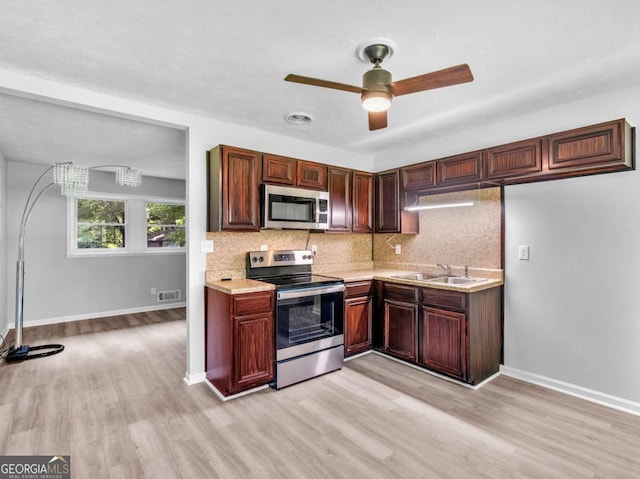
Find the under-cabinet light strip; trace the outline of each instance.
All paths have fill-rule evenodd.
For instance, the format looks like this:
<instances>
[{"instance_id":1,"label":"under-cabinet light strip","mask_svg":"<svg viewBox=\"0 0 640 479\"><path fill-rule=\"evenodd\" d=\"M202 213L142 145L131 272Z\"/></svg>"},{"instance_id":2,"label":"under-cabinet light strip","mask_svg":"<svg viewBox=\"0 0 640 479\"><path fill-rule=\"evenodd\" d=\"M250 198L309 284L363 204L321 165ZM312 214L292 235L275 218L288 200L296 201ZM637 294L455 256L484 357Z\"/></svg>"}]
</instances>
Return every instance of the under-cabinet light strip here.
<instances>
[{"instance_id":1,"label":"under-cabinet light strip","mask_svg":"<svg viewBox=\"0 0 640 479\"><path fill-rule=\"evenodd\" d=\"M475 204L475 202L466 202L454 203L442 204L424 205L420 205L404 207L404 211L413 211L434 209L458 207L471 206Z\"/></svg>"}]
</instances>

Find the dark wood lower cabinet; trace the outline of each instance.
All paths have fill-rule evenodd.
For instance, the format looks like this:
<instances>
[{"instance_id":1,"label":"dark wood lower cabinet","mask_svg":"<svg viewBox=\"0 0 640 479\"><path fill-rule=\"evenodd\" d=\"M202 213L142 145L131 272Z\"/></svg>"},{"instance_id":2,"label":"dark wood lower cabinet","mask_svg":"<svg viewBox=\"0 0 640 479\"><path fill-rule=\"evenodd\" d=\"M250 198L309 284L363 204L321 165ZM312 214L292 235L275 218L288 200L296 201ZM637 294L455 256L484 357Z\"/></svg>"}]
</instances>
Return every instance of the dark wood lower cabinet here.
<instances>
[{"instance_id":1,"label":"dark wood lower cabinet","mask_svg":"<svg viewBox=\"0 0 640 479\"><path fill-rule=\"evenodd\" d=\"M422 288L385 282L376 286L376 292L381 295L377 308L379 317L374 322L374 349L473 385L478 384L497 372L500 366L502 349L502 287L497 287L471 293L433 288Z\"/></svg>"},{"instance_id":2,"label":"dark wood lower cabinet","mask_svg":"<svg viewBox=\"0 0 640 479\"><path fill-rule=\"evenodd\" d=\"M383 349L385 352L410 362L417 362L417 346L418 306L414 304L385 300L384 303L384 342Z\"/></svg>"},{"instance_id":3,"label":"dark wood lower cabinet","mask_svg":"<svg viewBox=\"0 0 640 479\"><path fill-rule=\"evenodd\" d=\"M345 312L344 316L345 320L344 329L345 351L345 357L354 355L371 349L372 341L373 294L372 281L358 281L345 284Z\"/></svg>"},{"instance_id":4,"label":"dark wood lower cabinet","mask_svg":"<svg viewBox=\"0 0 640 479\"><path fill-rule=\"evenodd\" d=\"M422 350L421 363L433 370L454 376L461 379L466 379L466 318L465 314L427 307L422 307Z\"/></svg>"},{"instance_id":5,"label":"dark wood lower cabinet","mask_svg":"<svg viewBox=\"0 0 640 479\"><path fill-rule=\"evenodd\" d=\"M219 392L226 396L269 383L273 380L274 362L274 294L270 291L233 295L229 295L211 288L206 288L206 322L205 326L206 348L206 376Z\"/></svg>"}]
</instances>

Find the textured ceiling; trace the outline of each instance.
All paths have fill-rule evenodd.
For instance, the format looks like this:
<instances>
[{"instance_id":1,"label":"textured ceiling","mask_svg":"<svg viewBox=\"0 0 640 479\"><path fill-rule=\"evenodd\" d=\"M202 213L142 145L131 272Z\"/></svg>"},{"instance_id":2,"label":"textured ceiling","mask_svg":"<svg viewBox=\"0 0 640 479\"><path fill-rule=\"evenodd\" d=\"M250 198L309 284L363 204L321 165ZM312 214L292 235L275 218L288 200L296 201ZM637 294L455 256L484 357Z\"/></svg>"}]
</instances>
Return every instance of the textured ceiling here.
<instances>
[{"instance_id":1,"label":"textured ceiling","mask_svg":"<svg viewBox=\"0 0 640 479\"><path fill-rule=\"evenodd\" d=\"M3 0L0 4L0 67L120 96L358 152L380 156L396 148L421 143L456 126L478 124L640 83L640 35L637 28L640 2L630 0L530 0L404 1L378 0L323 1L291 0L248 2L181 0L134 0L107 2L99 0ZM101 151L106 156L135 151L135 156L151 156L168 170L159 176L176 176L174 162L184 160L184 137L174 130L22 100L1 98L0 103L0 151L9 159L34 160L46 150L52 155L51 143L43 142L49 134L60 154L80 154L88 149ZM356 56L356 46L365 40L379 37L390 38L398 45L393 56L384 64L397 80L468 62L475 77L474 82L395 98L389 113L389 128L370 132L357 94L283 82L288 72L357 85L368 66ZM287 113L305 111L315 120L308 130L295 129L282 120ZM49 109L45 118L38 118L41 108ZM35 134L43 141L28 144ZM159 143L150 146L144 139Z\"/></svg>"}]
</instances>

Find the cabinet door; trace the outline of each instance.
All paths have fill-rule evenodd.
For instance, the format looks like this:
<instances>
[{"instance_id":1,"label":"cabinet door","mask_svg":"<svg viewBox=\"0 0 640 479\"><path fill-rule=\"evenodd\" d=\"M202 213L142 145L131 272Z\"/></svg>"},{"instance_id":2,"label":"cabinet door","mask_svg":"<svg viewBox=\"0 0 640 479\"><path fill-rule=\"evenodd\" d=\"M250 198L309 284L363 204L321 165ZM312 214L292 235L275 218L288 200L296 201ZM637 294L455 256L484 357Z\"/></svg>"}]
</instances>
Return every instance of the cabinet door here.
<instances>
[{"instance_id":1,"label":"cabinet door","mask_svg":"<svg viewBox=\"0 0 640 479\"><path fill-rule=\"evenodd\" d=\"M352 206L352 228L353 232L358 232L371 233L373 230L373 175L370 173L355 171L353 173Z\"/></svg>"},{"instance_id":2,"label":"cabinet door","mask_svg":"<svg viewBox=\"0 0 640 479\"><path fill-rule=\"evenodd\" d=\"M437 179L437 185L440 187L444 186L479 183L482 179L482 161L483 151L478 151L441 159L436 161Z\"/></svg>"},{"instance_id":3,"label":"cabinet door","mask_svg":"<svg viewBox=\"0 0 640 479\"><path fill-rule=\"evenodd\" d=\"M623 146L624 120L606 123L577 129L549 136L549 170L554 170L566 168L571 169L579 169L597 166L605 166L615 163L624 163L623 154Z\"/></svg>"},{"instance_id":4,"label":"cabinet door","mask_svg":"<svg viewBox=\"0 0 640 479\"><path fill-rule=\"evenodd\" d=\"M273 318L271 314L248 317L234 317L233 345L234 355L234 392L236 392L267 383L273 379L274 348L273 331Z\"/></svg>"},{"instance_id":5,"label":"cabinet door","mask_svg":"<svg viewBox=\"0 0 640 479\"><path fill-rule=\"evenodd\" d=\"M466 318L464 314L427 307L423 307L422 348L422 355L421 362L426 366L435 371L454 376L465 380L467 371L466 364Z\"/></svg>"},{"instance_id":6,"label":"cabinet door","mask_svg":"<svg viewBox=\"0 0 640 479\"><path fill-rule=\"evenodd\" d=\"M296 178L296 159L268 154L263 154L262 161L262 181L266 183L272 183L290 185L294 185Z\"/></svg>"},{"instance_id":7,"label":"cabinet door","mask_svg":"<svg viewBox=\"0 0 640 479\"><path fill-rule=\"evenodd\" d=\"M375 233L398 233L417 234L419 230L418 225L418 216L417 212L407 212L403 210L403 206L400 195L399 170L395 170L381 173L375 175Z\"/></svg>"},{"instance_id":8,"label":"cabinet door","mask_svg":"<svg viewBox=\"0 0 640 479\"><path fill-rule=\"evenodd\" d=\"M411 189L414 190L422 190L435 187L436 185L436 161L430 161L407 167L401 168L401 178L403 190Z\"/></svg>"},{"instance_id":9,"label":"cabinet door","mask_svg":"<svg viewBox=\"0 0 640 479\"><path fill-rule=\"evenodd\" d=\"M301 160L297 160L297 173L296 184L301 187L320 190L327 191L327 166L318 163Z\"/></svg>"},{"instance_id":10,"label":"cabinet door","mask_svg":"<svg viewBox=\"0 0 640 479\"><path fill-rule=\"evenodd\" d=\"M413 304L384 300L384 341L383 350L388 353L408 361L413 362L417 362L417 324L418 306Z\"/></svg>"},{"instance_id":11,"label":"cabinet door","mask_svg":"<svg viewBox=\"0 0 640 479\"><path fill-rule=\"evenodd\" d=\"M375 229L377 233L396 233L400 231L400 211L399 178L398 170L381 173L376 175L376 196Z\"/></svg>"},{"instance_id":12,"label":"cabinet door","mask_svg":"<svg viewBox=\"0 0 640 479\"><path fill-rule=\"evenodd\" d=\"M486 170L486 179L499 179L519 175L528 175L542 172L542 139L537 139L523 141L488 149L487 153Z\"/></svg>"},{"instance_id":13,"label":"cabinet door","mask_svg":"<svg viewBox=\"0 0 640 479\"><path fill-rule=\"evenodd\" d=\"M371 346L371 328L373 304L373 300L371 296L364 296L345 300L345 357L368 350Z\"/></svg>"},{"instance_id":14,"label":"cabinet door","mask_svg":"<svg viewBox=\"0 0 640 479\"><path fill-rule=\"evenodd\" d=\"M351 231L351 170L339 168L328 167L328 188L330 196L329 205L330 212L329 225L329 230L347 232Z\"/></svg>"},{"instance_id":15,"label":"cabinet door","mask_svg":"<svg viewBox=\"0 0 640 479\"><path fill-rule=\"evenodd\" d=\"M260 231L259 215L259 182L260 160L259 153L253 151L224 147L222 154L222 193L223 197L222 206L222 229L229 230Z\"/></svg>"}]
</instances>

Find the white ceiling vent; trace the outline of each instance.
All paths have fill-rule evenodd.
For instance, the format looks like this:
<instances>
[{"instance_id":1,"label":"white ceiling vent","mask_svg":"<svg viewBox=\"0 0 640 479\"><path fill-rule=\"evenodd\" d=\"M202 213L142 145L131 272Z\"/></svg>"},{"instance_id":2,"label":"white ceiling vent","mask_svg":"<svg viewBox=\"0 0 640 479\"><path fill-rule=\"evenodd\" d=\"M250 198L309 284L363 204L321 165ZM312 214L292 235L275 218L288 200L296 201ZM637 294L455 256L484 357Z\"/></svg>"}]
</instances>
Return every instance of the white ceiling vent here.
<instances>
[{"instance_id":1,"label":"white ceiling vent","mask_svg":"<svg viewBox=\"0 0 640 479\"><path fill-rule=\"evenodd\" d=\"M289 124L297 128L304 129L310 128L313 120L311 116L305 113L292 113L285 116L285 121Z\"/></svg>"}]
</instances>

